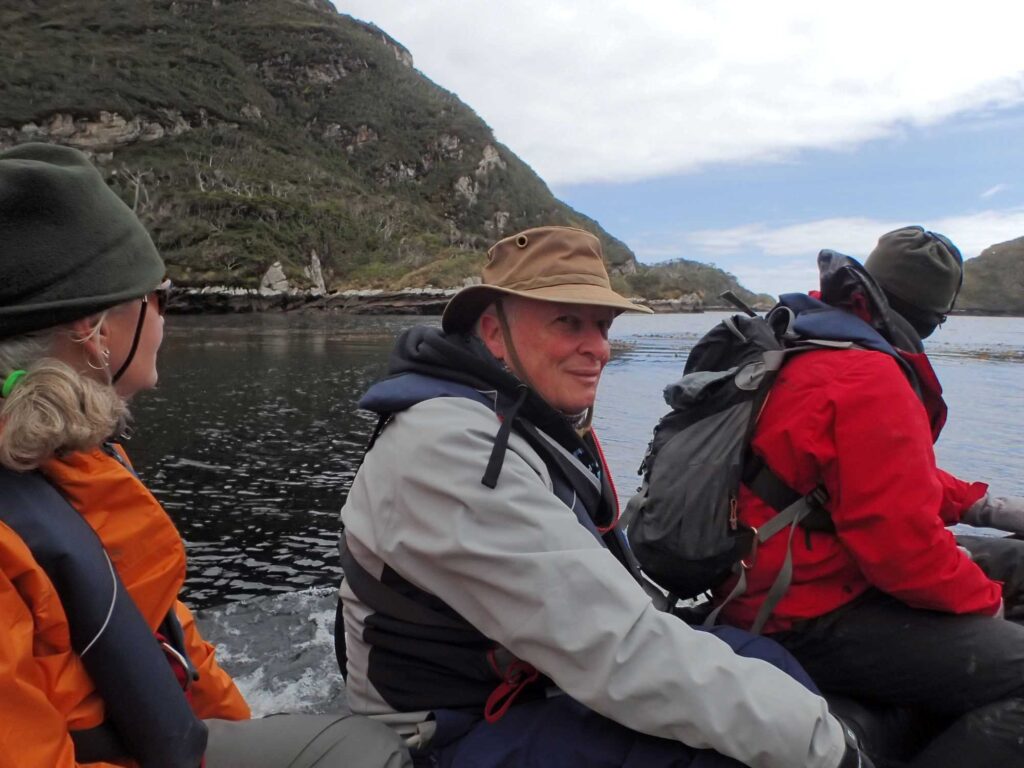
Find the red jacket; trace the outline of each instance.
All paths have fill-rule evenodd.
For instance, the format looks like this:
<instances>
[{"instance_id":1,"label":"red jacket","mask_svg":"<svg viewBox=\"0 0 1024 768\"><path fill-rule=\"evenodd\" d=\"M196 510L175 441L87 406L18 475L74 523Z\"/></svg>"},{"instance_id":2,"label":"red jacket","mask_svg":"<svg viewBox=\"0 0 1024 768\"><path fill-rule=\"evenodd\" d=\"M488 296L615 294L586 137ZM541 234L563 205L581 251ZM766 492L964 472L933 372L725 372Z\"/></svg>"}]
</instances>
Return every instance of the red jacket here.
<instances>
[{"instance_id":1,"label":"red jacket","mask_svg":"<svg viewBox=\"0 0 1024 768\"><path fill-rule=\"evenodd\" d=\"M793 581L764 628L767 633L789 629L794 621L820 616L844 605L873 586L914 607L952 613L995 613L1001 598L1001 584L991 581L957 546L946 525L958 522L962 512L987 491L986 484L964 482L936 467L928 414L894 359L880 352L848 350L804 352L784 365L756 427L753 446L777 475L796 490L806 494L822 482L830 495L828 506L837 533L809 533L801 529L793 536ZM747 592L724 607L722 620L741 627L750 627L785 558L787 530L761 544L749 574ZM776 513L744 486L739 495L739 520L757 528ZM734 584L733 578L715 593L720 600Z\"/></svg>"}]
</instances>

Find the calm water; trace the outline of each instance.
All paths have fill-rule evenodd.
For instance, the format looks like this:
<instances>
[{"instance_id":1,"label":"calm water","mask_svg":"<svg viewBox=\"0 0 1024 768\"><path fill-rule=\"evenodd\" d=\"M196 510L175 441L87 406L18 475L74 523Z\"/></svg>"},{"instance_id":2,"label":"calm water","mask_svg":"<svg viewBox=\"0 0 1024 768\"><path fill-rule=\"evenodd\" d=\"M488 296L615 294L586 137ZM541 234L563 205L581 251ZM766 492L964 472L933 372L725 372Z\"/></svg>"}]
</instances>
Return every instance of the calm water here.
<instances>
[{"instance_id":1,"label":"calm water","mask_svg":"<svg viewBox=\"0 0 1024 768\"><path fill-rule=\"evenodd\" d=\"M210 317L170 317L161 358L160 389L140 396L133 407L137 424L128 448L138 470L174 518L187 542L190 566L185 598L199 607L337 582L341 572L335 564L339 511L375 418L354 408L360 393L384 371L392 338L398 330L416 322L437 322L431 318L360 318L313 314ZM937 447L940 464L962 477L989 481L998 494L1024 494L1024 318L955 317L929 341L929 349L950 405L950 420ZM613 326L613 356L602 381L595 423L622 497L636 488L636 472L652 426L665 410L661 389L679 375L691 345L724 314L623 316Z\"/></svg>"}]
</instances>

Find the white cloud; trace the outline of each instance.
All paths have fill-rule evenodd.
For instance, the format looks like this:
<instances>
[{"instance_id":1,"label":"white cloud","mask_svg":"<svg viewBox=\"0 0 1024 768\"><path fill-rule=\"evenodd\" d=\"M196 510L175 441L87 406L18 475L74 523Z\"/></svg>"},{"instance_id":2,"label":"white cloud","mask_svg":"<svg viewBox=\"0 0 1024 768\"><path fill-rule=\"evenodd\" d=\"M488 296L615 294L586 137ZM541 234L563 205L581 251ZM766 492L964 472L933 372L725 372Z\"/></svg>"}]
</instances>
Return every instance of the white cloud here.
<instances>
[{"instance_id":1,"label":"white cloud","mask_svg":"<svg viewBox=\"0 0 1024 768\"><path fill-rule=\"evenodd\" d=\"M816 253L823 248L829 248L857 256L865 255L871 250L880 234L902 225L906 222L889 222L866 218L841 217L824 219L776 227L758 224L721 229L698 230L691 233L686 238L689 244L703 253L727 255L749 252L754 248L768 257L782 257Z\"/></svg>"},{"instance_id":2,"label":"white cloud","mask_svg":"<svg viewBox=\"0 0 1024 768\"><path fill-rule=\"evenodd\" d=\"M684 232L660 237L654 242L637 242L635 250L640 261L651 263L678 256L714 263L736 275L742 285L752 290L774 294L792 291L804 291L817 285L816 255L822 248L830 248L863 260L873 248L881 234L904 225L918 223L951 238L960 249L965 259L973 258L990 245L1017 238L1024 232L1024 208L983 211L920 222L859 218L831 218L780 226L755 223L735 227Z\"/></svg>"},{"instance_id":3,"label":"white cloud","mask_svg":"<svg viewBox=\"0 0 1024 768\"><path fill-rule=\"evenodd\" d=\"M1024 232L1024 207L1014 209L992 210L941 218L931 223L930 228L947 235L958 245L965 259L977 256L988 246L1021 237Z\"/></svg>"},{"instance_id":4,"label":"white cloud","mask_svg":"<svg viewBox=\"0 0 1024 768\"><path fill-rule=\"evenodd\" d=\"M1024 50L1018 32L1024 25L1024 4L990 0L962 3L874 0L843 4L804 0L740 0L718 3L701 0L590 1L576 0L441 1L437 0L334 0L341 11L375 23L410 48L419 69L468 103L493 127L498 137L550 182L621 181L687 171L719 161L786 158L802 148L847 147L892 133L905 124L927 125L968 109L1005 106L1024 101Z\"/></svg>"},{"instance_id":5,"label":"white cloud","mask_svg":"<svg viewBox=\"0 0 1024 768\"><path fill-rule=\"evenodd\" d=\"M980 194L980 198L986 199L1009 189L1009 185L1003 183L999 183L989 188Z\"/></svg>"}]
</instances>

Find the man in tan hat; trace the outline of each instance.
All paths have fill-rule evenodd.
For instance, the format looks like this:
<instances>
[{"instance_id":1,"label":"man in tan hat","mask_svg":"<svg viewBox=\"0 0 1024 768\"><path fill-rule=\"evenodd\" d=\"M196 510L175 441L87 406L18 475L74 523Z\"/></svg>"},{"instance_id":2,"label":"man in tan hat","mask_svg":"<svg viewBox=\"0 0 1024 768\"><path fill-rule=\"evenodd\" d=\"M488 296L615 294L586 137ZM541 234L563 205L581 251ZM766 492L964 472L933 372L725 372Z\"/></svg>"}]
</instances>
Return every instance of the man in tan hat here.
<instances>
[{"instance_id":1,"label":"man in tan hat","mask_svg":"<svg viewBox=\"0 0 1024 768\"><path fill-rule=\"evenodd\" d=\"M372 386L359 403L381 417L344 508L340 548L344 570L336 638L351 707L394 725L423 764L473 768L528 766L725 766L740 763L767 768L868 765L822 699L785 672L758 658L740 656L723 640L746 643L745 654L774 656L779 664L793 663L778 646L726 627L719 635L695 630L655 606L617 527L618 511L610 476L589 423L600 377L609 357L608 328L623 311L648 311L612 291L597 238L579 229L542 226L499 241L490 251L482 283L457 293L445 310L441 328L414 327L397 338L387 378Z\"/></svg>"}]
</instances>

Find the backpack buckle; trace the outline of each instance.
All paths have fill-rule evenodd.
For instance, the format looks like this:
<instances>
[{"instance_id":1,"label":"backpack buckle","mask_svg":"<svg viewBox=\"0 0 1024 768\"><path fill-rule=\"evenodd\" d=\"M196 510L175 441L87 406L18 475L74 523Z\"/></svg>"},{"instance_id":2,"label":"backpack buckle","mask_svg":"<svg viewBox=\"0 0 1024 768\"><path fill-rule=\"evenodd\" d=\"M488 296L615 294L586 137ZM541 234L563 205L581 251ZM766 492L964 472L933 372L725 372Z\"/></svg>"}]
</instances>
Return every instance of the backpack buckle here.
<instances>
[{"instance_id":1,"label":"backpack buckle","mask_svg":"<svg viewBox=\"0 0 1024 768\"><path fill-rule=\"evenodd\" d=\"M808 504L814 508L823 510L825 509L830 497L823 485L819 484L807 495Z\"/></svg>"}]
</instances>

